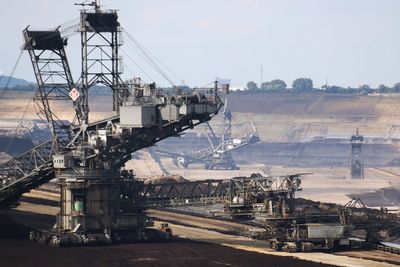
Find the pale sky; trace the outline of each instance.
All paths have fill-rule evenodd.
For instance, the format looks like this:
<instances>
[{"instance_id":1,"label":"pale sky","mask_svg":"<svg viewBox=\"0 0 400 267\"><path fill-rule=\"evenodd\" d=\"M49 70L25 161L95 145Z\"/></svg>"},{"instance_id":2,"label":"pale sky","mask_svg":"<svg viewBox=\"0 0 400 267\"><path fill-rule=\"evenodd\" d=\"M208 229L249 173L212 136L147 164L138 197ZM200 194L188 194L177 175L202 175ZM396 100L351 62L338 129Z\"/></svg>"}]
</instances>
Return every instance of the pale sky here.
<instances>
[{"instance_id":1,"label":"pale sky","mask_svg":"<svg viewBox=\"0 0 400 267\"><path fill-rule=\"evenodd\" d=\"M356 86L363 84L377 86L382 83L391 86L400 80L400 26L398 17L400 13L400 1L396 0L145 0L103 0L102 5L120 11L120 21L124 28L189 85L200 86L211 82L216 76L231 79L233 86L244 86L249 80L260 81L260 66L263 65L264 80L283 79L290 85L296 77L310 77L318 87L326 83L326 79L331 85ZM29 24L33 28L45 29L54 27L79 16L78 7L72 4L77 1L65 0L1 0L0 29L2 36L0 46L0 73L9 74L17 58L22 41L21 31ZM75 80L80 72L80 61L79 39L78 35L70 39L67 53ZM26 52L14 75L34 82L33 71ZM158 84L166 85L165 80L156 74L152 74L147 66L142 66ZM144 75L124 56L127 67L137 75ZM135 55L127 47L123 51L135 59ZM124 77L129 78L132 73L126 72Z\"/></svg>"}]
</instances>

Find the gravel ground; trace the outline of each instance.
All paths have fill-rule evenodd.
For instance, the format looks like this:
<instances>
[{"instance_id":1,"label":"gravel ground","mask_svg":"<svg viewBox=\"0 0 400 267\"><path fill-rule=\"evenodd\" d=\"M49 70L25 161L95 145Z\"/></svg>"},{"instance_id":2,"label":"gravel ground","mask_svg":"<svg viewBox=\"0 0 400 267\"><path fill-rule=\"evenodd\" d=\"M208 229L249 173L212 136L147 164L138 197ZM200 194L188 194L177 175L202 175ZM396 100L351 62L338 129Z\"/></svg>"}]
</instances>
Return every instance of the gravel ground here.
<instances>
[{"instance_id":1,"label":"gravel ground","mask_svg":"<svg viewBox=\"0 0 400 267\"><path fill-rule=\"evenodd\" d=\"M26 239L29 228L19 224L33 225L39 228L50 227L55 218L47 215L40 215L33 213L13 211L0 213L0 261L2 267L23 267L72 266L76 267L99 266L196 266L310 266L332 266L300 260L289 257L284 257L248 252L218 245L181 239L166 243L149 243L116 245L103 247L57 248L37 244Z\"/></svg>"}]
</instances>

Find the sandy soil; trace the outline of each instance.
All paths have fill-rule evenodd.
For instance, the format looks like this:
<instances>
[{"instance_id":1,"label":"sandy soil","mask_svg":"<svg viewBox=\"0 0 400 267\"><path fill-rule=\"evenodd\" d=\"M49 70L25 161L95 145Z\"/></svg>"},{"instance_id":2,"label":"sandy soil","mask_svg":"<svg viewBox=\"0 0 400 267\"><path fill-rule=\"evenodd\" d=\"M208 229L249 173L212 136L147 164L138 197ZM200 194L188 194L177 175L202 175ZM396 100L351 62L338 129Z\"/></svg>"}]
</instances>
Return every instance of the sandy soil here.
<instances>
[{"instance_id":1,"label":"sandy soil","mask_svg":"<svg viewBox=\"0 0 400 267\"><path fill-rule=\"evenodd\" d=\"M125 165L125 168L129 170L134 170L135 174L139 177L143 178L147 178L156 176L160 176L164 174L159 165L151 156L149 152L145 150L141 150L143 151L140 151L140 159L136 159L128 161Z\"/></svg>"},{"instance_id":2,"label":"sandy soil","mask_svg":"<svg viewBox=\"0 0 400 267\"><path fill-rule=\"evenodd\" d=\"M359 251L343 252L332 254L318 252L308 253L291 253L277 252L267 248L265 241L260 241L234 235L221 233L220 231L221 227L226 222L217 222L213 220L209 220L205 223L202 221L198 223L198 218L184 215L169 214L164 212L160 213L158 211L153 213L154 216L159 217L165 220L173 221L180 217L181 223L170 223L174 234L181 237L199 241L212 243L235 248L241 250L251 251L269 255L274 255L284 257L293 257L305 260L327 264L331 264L339 266L394 266L400 263L400 257L396 255L392 255L378 251ZM379 262L375 259L382 261L391 261L389 262Z\"/></svg>"},{"instance_id":3,"label":"sandy soil","mask_svg":"<svg viewBox=\"0 0 400 267\"><path fill-rule=\"evenodd\" d=\"M293 259L261 254L253 252L241 251L223 246L212 244L202 243L179 239L168 243L155 243L122 245L106 247L76 248L54 248L46 246L41 246L30 241L10 239L0 239L0 260L3 267L58 266L62 267L67 266L81 267L92 266L111 266L115 267L124 266L210 266L267 266L309 266L329 266L322 264L309 262Z\"/></svg>"},{"instance_id":4,"label":"sandy soil","mask_svg":"<svg viewBox=\"0 0 400 267\"><path fill-rule=\"evenodd\" d=\"M204 170L204 165L200 164L193 164L190 168L186 169L178 168L167 160L163 160L162 162L167 170L168 169L170 173L178 174L181 175L187 179L192 180L218 179L226 179L234 177L243 176L249 176L254 173L259 173L266 174L264 169L265 165L261 164L240 165L240 170L220 170L216 171L208 170Z\"/></svg>"},{"instance_id":5,"label":"sandy soil","mask_svg":"<svg viewBox=\"0 0 400 267\"><path fill-rule=\"evenodd\" d=\"M38 118L32 99L33 97L33 93L18 93L8 92L3 99L0 100L0 119L37 120ZM111 101L108 101L109 98L105 96L97 96L92 98L90 102L91 107L90 120L92 122L113 116ZM52 110L59 118L72 121L74 114L74 110L71 101L50 101L50 103Z\"/></svg>"},{"instance_id":6,"label":"sandy soil","mask_svg":"<svg viewBox=\"0 0 400 267\"><path fill-rule=\"evenodd\" d=\"M161 218L161 221L174 221L171 225L173 230L174 235L195 241L210 243L216 245L237 249L236 254L245 257L241 251L247 251L269 256L281 257L281 260L277 259L278 265L268 258L258 261L242 263L231 258L233 263L228 262L229 265L236 266L259 266L260 263L264 264L268 262L268 266L295 266L297 265L291 265L292 259L287 257L294 257L300 260L306 260L309 262L302 262L300 266L312 266L311 261L319 264L323 263L338 266L375 266L379 267L394 266L393 264L371 260L370 259L390 260L390 262L394 262L399 261L400 256L388 254L379 251L347 252L336 254L331 254L315 252L311 253L298 253L294 254L272 251L266 247L265 241L260 241L221 232L232 232L240 230L241 226L234 223L227 222L223 222L184 215L174 214L150 210L152 216ZM174 255L175 243L170 246L166 246L161 249L157 246L148 248L158 251L162 250L166 258L160 265L161 259L153 255L161 255L157 253L149 255L140 251L147 246L133 245L126 245L112 246L111 249L93 248L84 248L78 251L69 249L67 254L72 263L76 260L78 261L82 255L88 251L96 258L98 266L107 266L102 264L111 260L118 254L121 261L121 267L128 263L142 261L141 259L149 257L156 260L151 260L149 266L168 266L172 264L169 260L169 256ZM23 202L21 206L14 212L14 220L27 226L32 225L38 226L38 228L49 227L54 220L54 216L48 216L49 212L55 214L56 208L47 206L48 210L44 210L42 205ZM174 266L182 266L180 261L181 257L185 264L197 264L198 257L207 259L202 261L203 266L214 266L213 254L211 253L201 256L197 256L196 261L192 261L192 252L190 248L183 250L179 244L176 249L181 251L180 257L177 262L173 262ZM24 249L40 254L48 249L41 250L43 247L37 245L27 244L25 240L23 244L18 244ZM5 259L3 262L11 261L9 257L2 255L2 239L0 239L0 260ZM12 258L14 266L24 266L19 264L27 264L27 261L19 262ZM42 198L41 194L37 192L33 192L30 197ZM194 249L198 255L202 255L203 250L197 247ZM225 255L219 253L219 248L214 248L214 252L218 255ZM127 262L125 253L129 253L129 259ZM105 255L98 256L105 251L107 251ZM51 257L49 262L57 260ZM132 252L134 249L140 256ZM32 259L32 263L39 263L36 261ZM160 220L155 222L159 224ZM147 260L143 263L149 263ZM169 264L163 265L164 262ZM187 247L186 243L183 246ZM72 250L74 253L70 254Z\"/></svg>"},{"instance_id":7,"label":"sandy soil","mask_svg":"<svg viewBox=\"0 0 400 267\"><path fill-rule=\"evenodd\" d=\"M256 124L262 140L268 142L298 142L311 139L316 136L331 138L341 137L347 139L354 133L356 128L360 128L360 132L369 138L393 138L400 139L400 120L397 114L398 105L400 98L399 94L388 97L378 96L368 96L301 94L230 94L229 99L229 108L233 113L235 124L242 125L250 120ZM1 102L0 109L0 118L37 119L36 113L31 99L32 93L10 93L9 92ZM102 119L112 115L111 104L108 96L96 96L91 99L91 121ZM73 110L70 102L56 104L53 109L61 119L71 119ZM216 119L213 123L218 123Z\"/></svg>"},{"instance_id":8,"label":"sandy soil","mask_svg":"<svg viewBox=\"0 0 400 267\"><path fill-rule=\"evenodd\" d=\"M265 242L231 235L223 234L213 231L179 225L171 224L171 226L175 234L183 238L188 238L192 240L201 241L215 244L219 244L241 250L256 252L269 255L274 255L284 257L294 257L300 259L311 261L319 263L330 264L338 266L350 266L348 267L371 266L381 267L388 266L395 266L395 265L387 263L368 260L364 259L354 258L347 256L341 256L332 254L315 252L311 253L295 253L295 254L273 251L267 248Z\"/></svg>"},{"instance_id":9,"label":"sandy soil","mask_svg":"<svg viewBox=\"0 0 400 267\"><path fill-rule=\"evenodd\" d=\"M400 138L400 120L396 112L400 97L399 95L390 95L389 97L377 96L328 95L308 94L249 94L243 95L233 94L229 96L230 108L236 121L242 122L252 119L256 125L263 141L270 142L297 142L306 140L316 136L321 136L333 138L340 137L347 139L354 133L357 127L367 138Z\"/></svg>"},{"instance_id":10,"label":"sandy soil","mask_svg":"<svg viewBox=\"0 0 400 267\"><path fill-rule=\"evenodd\" d=\"M252 119L256 124L262 140L268 142L305 142L315 137L338 138L348 139L358 126L366 138L379 138L395 144L400 138L400 120L397 113L400 96L386 97L302 95L247 95L241 98L233 94L231 103L234 119L239 124ZM172 174L179 174L190 180L209 179L224 179L242 175L246 176L256 172L277 175L307 172L315 173L303 179L303 191L298 193L298 196L318 201L333 202L344 204L349 200L348 194L369 192L388 186L400 184L400 168L369 168L365 170L366 180L348 180L348 168L286 168L282 166L265 166L261 164L242 166L240 171L204 171L200 165L194 165L192 169L179 169L169 160L162 160L163 166ZM175 233L199 241L209 242L270 255L275 253L268 250L262 244L233 236L225 235L207 230L176 225L174 229ZM115 258L104 249L84 251L94 258L104 255L101 262L94 261L94 266L106 266L105 263L115 263L114 266L123 265L119 259L124 259L124 265L141 263L149 266L163 263L161 259L153 260L154 255L143 252L135 255L135 247L114 251L121 256ZM10 96L1 100L0 111L0 118L17 119L37 119L32 103L29 99L32 94ZM42 248L20 243L21 250L28 255L28 262L18 256L15 242L13 249L7 247L7 241L1 241L0 250L0 262L11 265L10 259L15 260L15 266L25 266L31 262L37 265L44 264L45 258L34 254L42 255ZM300 253L295 256L343 266L389 266L381 263L328 254L304 254ZM144 177L150 177L162 173L161 167L146 154L143 161L129 162L136 173ZM65 263L71 266L90 263L84 260L80 262L82 250L64 252L60 253L44 250L48 254L56 253L47 260L51 264L59 263L60 256L66 258ZM113 115L108 106L103 107L107 97L97 97L93 103L91 120L97 120ZM33 211L48 215L57 213L57 208L24 201L17 210L25 214ZM72 118L70 102L53 108L62 119ZM177 261L179 265L184 266L209 262L207 256L199 256L199 261L190 261L186 258ZM39 197L51 201L55 200L55 196L32 193L25 197ZM178 250L184 250L185 243L172 252L166 252L168 257L180 255ZM162 256L166 246L161 249L149 247ZM192 255L198 255L194 249L186 252ZM236 260L223 262L235 266ZM241 263L254 266L251 261ZM277 265L290 266L278 261ZM356 253L351 257L358 257Z\"/></svg>"},{"instance_id":11,"label":"sandy soil","mask_svg":"<svg viewBox=\"0 0 400 267\"><path fill-rule=\"evenodd\" d=\"M312 253L299 253L293 254L274 251L266 248L265 242L246 238L226 233L227 231L236 232L242 231L247 227L239 224L195 217L186 215L154 210L150 210L149 214L154 217L169 222L173 227L174 234L187 238L221 244L251 251L282 256L293 256L308 260L341 266L387 266L400 265L400 256L391 254L376 250L348 251L336 252L332 254L314 252ZM347 256L336 258L333 256ZM355 260L348 258L356 258Z\"/></svg>"},{"instance_id":12,"label":"sandy soil","mask_svg":"<svg viewBox=\"0 0 400 267\"><path fill-rule=\"evenodd\" d=\"M302 186L303 190L297 193L297 196L310 199L316 201L329 202L341 204L345 204L351 199L348 195L375 191L378 189L394 185L400 186L400 181L398 173L400 174L400 168L365 168L365 180L355 180L349 179L349 168L312 168L296 167L274 166L266 166L262 164L240 165L240 170L223 170L215 171L205 170L201 164L194 164L187 169L181 168L173 164L171 159L166 158L162 158L161 162L166 169L172 174L177 174L182 176L189 180L220 179L228 179L237 176L248 176L254 173L260 173L264 175L283 175L301 173L311 173L303 178ZM162 173L158 164L147 156L142 159L130 161L127 166L135 171L139 177L147 178L152 177L157 173Z\"/></svg>"},{"instance_id":13,"label":"sandy soil","mask_svg":"<svg viewBox=\"0 0 400 267\"><path fill-rule=\"evenodd\" d=\"M302 183L303 190L297 194L297 196L317 201L329 202L341 204L346 204L350 199L349 195L352 194L370 192L374 191L380 188L391 186L400 182L398 176L383 172L378 172L373 168L367 168L365 171L365 180L353 180L348 178L348 169L344 168L286 168L277 166L271 168L271 172L275 175L281 175L293 173L314 173L304 177Z\"/></svg>"},{"instance_id":14,"label":"sandy soil","mask_svg":"<svg viewBox=\"0 0 400 267\"><path fill-rule=\"evenodd\" d=\"M33 212L46 215L50 215L54 216L59 212L59 208L57 207L51 207L44 205L28 203L29 202L20 202L20 205L15 209L22 212Z\"/></svg>"},{"instance_id":15,"label":"sandy soil","mask_svg":"<svg viewBox=\"0 0 400 267\"><path fill-rule=\"evenodd\" d=\"M337 252L334 254L339 255L343 255L356 258L361 258L375 260L386 261L396 265L400 265L400 256L392 255L388 255L388 253L376 250L366 251L355 251Z\"/></svg>"},{"instance_id":16,"label":"sandy soil","mask_svg":"<svg viewBox=\"0 0 400 267\"><path fill-rule=\"evenodd\" d=\"M25 197L33 197L43 199L51 200L55 201L59 201L60 197L60 195L55 193L48 192L36 190L32 190L29 192L24 194Z\"/></svg>"},{"instance_id":17,"label":"sandy soil","mask_svg":"<svg viewBox=\"0 0 400 267\"><path fill-rule=\"evenodd\" d=\"M177 224L186 222L189 225L198 228L205 229L209 229L220 232L225 233L240 233L246 230L248 226L231 222L219 221L216 224L216 221L211 219L198 217L196 217L194 221L193 216L192 216L162 211L149 209L146 213L151 217L157 218L159 220L174 222ZM256 227L251 227L254 228Z\"/></svg>"},{"instance_id":18,"label":"sandy soil","mask_svg":"<svg viewBox=\"0 0 400 267\"><path fill-rule=\"evenodd\" d=\"M44 229L51 227L55 220L54 216L44 215L42 210L33 206L29 206L31 212L15 210L0 213L0 258L1 266L8 267L16 267L21 266L25 267L70 266L143 266L248 266L282 266L295 267L299 266L324 267L329 265L296 259L288 257L283 258L278 256L261 254L255 252L240 250L216 244L206 243L188 239L177 238L167 243L152 243L122 244L103 247L57 248L41 245L27 240L29 228Z\"/></svg>"}]
</instances>

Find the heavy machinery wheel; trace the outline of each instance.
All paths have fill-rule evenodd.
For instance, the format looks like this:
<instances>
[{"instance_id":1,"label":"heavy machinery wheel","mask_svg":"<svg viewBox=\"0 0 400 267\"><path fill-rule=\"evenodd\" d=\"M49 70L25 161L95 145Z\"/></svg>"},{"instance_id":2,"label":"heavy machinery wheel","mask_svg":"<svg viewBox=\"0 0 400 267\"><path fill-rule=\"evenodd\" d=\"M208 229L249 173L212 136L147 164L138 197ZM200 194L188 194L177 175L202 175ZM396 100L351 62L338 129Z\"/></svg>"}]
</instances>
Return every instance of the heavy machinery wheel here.
<instances>
[{"instance_id":1,"label":"heavy machinery wheel","mask_svg":"<svg viewBox=\"0 0 400 267\"><path fill-rule=\"evenodd\" d=\"M285 243L282 247L282 251L287 252L289 252L289 246L286 244Z\"/></svg>"},{"instance_id":2,"label":"heavy machinery wheel","mask_svg":"<svg viewBox=\"0 0 400 267\"><path fill-rule=\"evenodd\" d=\"M274 241L271 241L270 244L270 248L274 250L279 251L280 250L280 246L279 246L278 242Z\"/></svg>"},{"instance_id":3,"label":"heavy machinery wheel","mask_svg":"<svg viewBox=\"0 0 400 267\"><path fill-rule=\"evenodd\" d=\"M29 234L29 240L34 241L38 240L37 239L37 236L35 232L34 231L30 231Z\"/></svg>"},{"instance_id":4,"label":"heavy machinery wheel","mask_svg":"<svg viewBox=\"0 0 400 267\"><path fill-rule=\"evenodd\" d=\"M47 239L43 236L40 236L40 237L37 241L39 244L44 245L47 243L46 240Z\"/></svg>"},{"instance_id":5,"label":"heavy machinery wheel","mask_svg":"<svg viewBox=\"0 0 400 267\"><path fill-rule=\"evenodd\" d=\"M308 242L302 242L301 245L301 251L304 252L311 252L313 248L313 244Z\"/></svg>"},{"instance_id":6,"label":"heavy machinery wheel","mask_svg":"<svg viewBox=\"0 0 400 267\"><path fill-rule=\"evenodd\" d=\"M297 251L297 247L296 244L289 242L285 243L284 243L282 247L282 251L292 253Z\"/></svg>"}]
</instances>

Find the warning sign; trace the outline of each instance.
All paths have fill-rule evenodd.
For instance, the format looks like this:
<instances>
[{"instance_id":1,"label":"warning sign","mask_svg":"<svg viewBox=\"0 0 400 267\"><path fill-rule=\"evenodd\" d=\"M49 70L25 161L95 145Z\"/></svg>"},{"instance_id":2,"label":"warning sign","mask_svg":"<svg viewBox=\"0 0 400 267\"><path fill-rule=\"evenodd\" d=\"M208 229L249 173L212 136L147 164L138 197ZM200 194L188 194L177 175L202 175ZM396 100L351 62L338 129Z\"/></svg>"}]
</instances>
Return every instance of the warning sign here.
<instances>
[{"instance_id":1,"label":"warning sign","mask_svg":"<svg viewBox=\"0 0 400 267\"><path fill-rule=\"evenodd\" d=\"M76 88L74 88L70 91L69 95L72 100L75 101L79 98L80 94Z\"/></svg>"}]
</instances>

